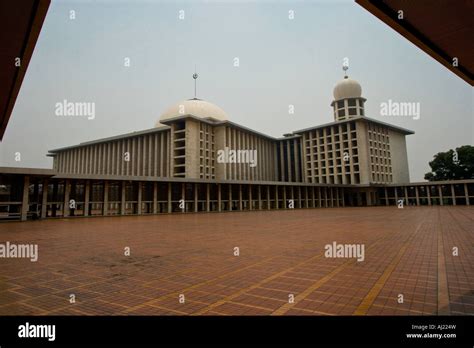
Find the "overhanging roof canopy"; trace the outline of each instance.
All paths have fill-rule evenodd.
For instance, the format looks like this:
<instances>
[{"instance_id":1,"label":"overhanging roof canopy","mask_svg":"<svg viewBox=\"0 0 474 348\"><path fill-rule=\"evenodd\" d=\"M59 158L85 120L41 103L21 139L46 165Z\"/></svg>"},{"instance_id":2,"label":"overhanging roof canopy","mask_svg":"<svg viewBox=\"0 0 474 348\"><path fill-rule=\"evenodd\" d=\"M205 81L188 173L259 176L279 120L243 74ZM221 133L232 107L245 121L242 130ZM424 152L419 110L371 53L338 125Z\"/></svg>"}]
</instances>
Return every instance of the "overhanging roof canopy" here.
<instances>
[{"instance_id":1,"label":"overhanging roof canopy","mask_svg":"<svg viewBox=\"0 0 474 348\"><path fill-rule=\"evenodd\" d=\"M22 0L20 1L0 1L0 140L2 140L26 71L34 49L51 0ZM16 66L16 58L20 58L20 66Z\"/></svg>"},{"instance_id":2,"label":"overhanging roof canopy","mask_svg":"<svg viewBox=\"0 0 474 348\"><path fill-rule=\"evenodd\" d=\"M474 47L473 42L474 32L473 28L474 8L474 0L459 0L455 1L449 0L418 0L414 1L404 0L355 0L356 2L439 62L474 87ZM398 19L400 10L403 11L403 19ZM453 65L453 58L457 58L458 66Z\"/></svg>"}]
</instances>

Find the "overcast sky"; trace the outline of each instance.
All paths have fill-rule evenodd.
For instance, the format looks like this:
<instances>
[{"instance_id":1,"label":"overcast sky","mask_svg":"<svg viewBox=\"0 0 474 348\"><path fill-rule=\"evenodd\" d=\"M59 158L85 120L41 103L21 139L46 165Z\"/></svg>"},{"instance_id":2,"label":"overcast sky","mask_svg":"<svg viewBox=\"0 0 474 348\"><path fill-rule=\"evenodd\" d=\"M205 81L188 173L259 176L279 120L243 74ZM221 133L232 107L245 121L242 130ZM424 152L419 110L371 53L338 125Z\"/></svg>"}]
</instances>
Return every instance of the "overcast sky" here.
<instances>
[{"instance_id":1,"label":"overcast sky","mask_svg":"<svg viewBox=\"0 0 474 348\"><path fill-rule=\"evenodd\" d=\"M194 96L193 73L196 64L198 72L198 97L214 103L226 111L231 121L274 136L333 121L331 104L334 85L344 76L341 68L344 56L349 58L349 76L361 84L366 103L366 116L414 130L416 134L406 137L411 181L420 181L429 169L428 163L435 153L474 142L473 90L469 85L358 5L352 1L269 1L265 2L139 1L52 1L0 149L0 166L50 168L53 160L45 155L48 150L100 138L151 128L169 106ZM90 121L85 117L59 117L55 115L55 104L64 100L75 102L95 102L96 118ZM421 111L420 119L382 116L380 104L389 100L400 102L419 102ZM289 104L295 105L295 114L288 114ZM130 57L130 67L123 66L125 57ZM15 152L21 152L21 162L15 161ZM234 67L235 57L239 57L240 67ZM70 19L70 10L75 10L76 19ZM288 19L290 10L294 10L294 20ZM184 10L184 19L179 19L180 10Z\"/></svg>"}]
</instances>

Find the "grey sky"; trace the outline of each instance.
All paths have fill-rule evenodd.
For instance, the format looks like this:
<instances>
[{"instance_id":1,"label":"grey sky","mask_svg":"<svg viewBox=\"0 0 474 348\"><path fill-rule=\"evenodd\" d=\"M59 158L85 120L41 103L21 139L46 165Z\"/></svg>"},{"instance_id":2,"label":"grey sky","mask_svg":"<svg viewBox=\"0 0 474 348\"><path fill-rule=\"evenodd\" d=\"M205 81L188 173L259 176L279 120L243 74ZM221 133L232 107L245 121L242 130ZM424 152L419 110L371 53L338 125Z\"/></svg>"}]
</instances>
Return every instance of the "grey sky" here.
<instances>
[{"instance_id":1,"label":"grey sky","mask_svg":"<svg viewBox=\"0 0 474 348\"><path fill-rule=\"evenodd\" d=\"M50 168L52 161L46 155L48 150L99 138L152 128L162 112L178 101L194 97L192 74L196 63L198 70L198 97L214 103L224 109L232 121L273 136L333 121L331 104L333 87L344 76L341 67L343 57L350 59L349 76L361 83L366 103L366 115L387 122L416 131L407 140L411 181L420 181L429 169L428 163L435 153L474 142L473 88L352 1L252 2L202 2L124 1L117 3L106 1L53 1L51 5L3 141L0 145L0 166L9 166ZM55 103L65 100L76 102L96 102L96 116L93 121L83 117L55 117ZM401 102L420 102L422 118L380 116L380 103L390 100ZM131 57L131 67L124 67L124 57ZM288 114L288 104L295 105L295 115ZM69 19L69 10L76 10L76 20ZM295 20L288 20L288 10L294 10ZM185 20L178 19L179 10L185 10ZM233 67L234 57L239 57L240 67ZM21 162L15 162L15 152L21 152Z\"/></svg>"}]
</instances>

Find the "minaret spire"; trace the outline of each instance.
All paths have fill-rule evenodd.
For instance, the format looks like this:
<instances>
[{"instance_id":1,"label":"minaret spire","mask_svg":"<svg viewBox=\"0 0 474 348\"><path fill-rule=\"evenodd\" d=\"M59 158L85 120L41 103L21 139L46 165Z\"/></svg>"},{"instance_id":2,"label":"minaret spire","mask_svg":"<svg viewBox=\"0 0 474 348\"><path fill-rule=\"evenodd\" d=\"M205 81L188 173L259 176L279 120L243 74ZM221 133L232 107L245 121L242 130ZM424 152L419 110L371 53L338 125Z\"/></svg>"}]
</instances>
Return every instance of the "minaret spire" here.
<instances>
[{"instance_id":1,"label":"minaret spire","mask_svg":"<svg viewBox=\"0 0 474 348\"><path fill-rule=\"evenodd\" d=\"M348 78L347 73L348 68L349 70L349 66L345 64L344 63L342 68L344 71L344 78L346 79Z\"/></svg>"},{"instance_id":2,"label":"minaret spire","mask_svg":"<svg viewBox=\"0 0 474 348\"><path fill-rule=\"evenodd\" d=\"M198 75L196 71L196 65L195 67L195 71L193 75L194 83L194 99L197 99L197 81Z\"/></svg>"}]
</instances>

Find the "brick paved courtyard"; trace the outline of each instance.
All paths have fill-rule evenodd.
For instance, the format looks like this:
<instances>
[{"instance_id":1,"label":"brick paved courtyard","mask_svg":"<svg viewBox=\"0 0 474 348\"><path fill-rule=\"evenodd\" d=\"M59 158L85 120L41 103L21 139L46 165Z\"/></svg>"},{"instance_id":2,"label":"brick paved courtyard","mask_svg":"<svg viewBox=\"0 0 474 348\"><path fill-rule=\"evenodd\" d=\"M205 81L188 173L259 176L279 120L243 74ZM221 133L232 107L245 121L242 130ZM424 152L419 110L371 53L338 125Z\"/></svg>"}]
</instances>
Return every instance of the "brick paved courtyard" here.
<instances>
[{"instance_id":1,"label":"brick paved courtyard","mask_svg":"<svg viewBox=\"0 0 474 348\"><path fill-rule=\"evenodd\" d=\"M272 211L63 219L0 224L0 242L39 244L39 259L36 263L26 259L0 259L0 315L287 315L387 315L474 314L474 207L446 206L442 207L407 207L400 209L393 207L314 209L283 211ZM334 243L365 244L365 260L360 262L353 258L325 258L324 245ZM70 303L70 294L75 294L76 303ZM123 255L126 247L130 248L131 256ZM453 247L458 247L458 256L453 255ZM233 255L237 246L241 255ZM403 295L403 303L399 303L399 294ZM294 295L294 304L288 300Z\"/></svg>"}]
</instances>

